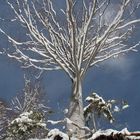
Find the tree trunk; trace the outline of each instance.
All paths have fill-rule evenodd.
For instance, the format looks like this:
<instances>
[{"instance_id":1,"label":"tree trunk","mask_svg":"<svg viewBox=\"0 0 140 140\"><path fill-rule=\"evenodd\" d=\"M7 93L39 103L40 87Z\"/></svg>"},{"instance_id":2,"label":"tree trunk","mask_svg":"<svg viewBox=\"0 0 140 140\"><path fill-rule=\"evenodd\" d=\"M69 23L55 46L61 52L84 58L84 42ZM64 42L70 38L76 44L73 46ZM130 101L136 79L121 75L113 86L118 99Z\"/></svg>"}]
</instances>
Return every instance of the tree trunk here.
<instances>
[{"instance_id":1,"label":"tree trunk","mask_svg":"<svg viewBox=\"0 0 140 140\"><path fill-rule=\"evenodd\" d=\"M83 112L83 108L82 93L82 83L81 79L76 77L72 82L72 95L69 107L68 118L80 127L84 127L85 124ZM75 125L71 124L67 124L68 133L70 136L78 138L78 139L84 135L84 131L80 129Z\"/></svg>"}]
</instances>

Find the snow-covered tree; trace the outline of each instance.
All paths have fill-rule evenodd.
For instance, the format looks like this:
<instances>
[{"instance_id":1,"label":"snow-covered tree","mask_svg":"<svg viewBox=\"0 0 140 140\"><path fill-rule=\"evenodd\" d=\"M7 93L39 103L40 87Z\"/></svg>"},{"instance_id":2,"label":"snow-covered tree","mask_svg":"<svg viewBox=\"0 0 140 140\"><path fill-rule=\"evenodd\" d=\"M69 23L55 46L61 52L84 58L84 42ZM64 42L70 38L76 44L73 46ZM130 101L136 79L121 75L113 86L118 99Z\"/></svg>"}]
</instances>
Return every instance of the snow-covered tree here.
<instances>
[{"instance_id":1,"label":"snow-covered tree","mask_svg":"<svg viewBox=\"0 0 140 140\"><path fill-rule=\"evenodd\" d=\"M4 29L0 29L1 32L7 36L13 47L10 52L4 49L4 51L0 54L7 54L11 58L13 58L22 63L23 68L28 68L32 67L39 70L40 74L44 71L53 70L57 70L61 69L66 72L70 79L72 83L72 90L71 99L68 111L67 116L72 123L67 123L68 135L73 136L78 138L85 135L85 131L83 128L85 125L82 91L82 84L87 72L89 68L93 67L102 62L113 57L117 58L120 55L126 53L130 51L137 51L136 49L140 44L140 42L129 44L129 46L127 42L132 35L133 30L140 21L140 19L134 18L135 11L139 10L139 2L135 3L135 0L118 0L118 8L113 15L111 19L107 20L107 12L114 1L112 0L64 0L66 6L58 12L58 8L55 7L55 1L49 0L14 0L16 1L7 0L9 5L15 14L15 18L10 21L21 24L21 28L24 28L26 32L26 38L22 41L15 38L9 35ZM107 111L110 115L112 120L112 117L108 110L102 110L103 112Z\"/></svg>"},{"instance_id":2,"label":"snow-covered tree","mask_svg":"<svg viewBox=\"0 0 140 140\"><path fill-rule=\"evenodd\" d=\"M21 114L16 118L10 122L9 123L8 128L7 126L7 131L5 132L7 132L5 137L8 139L8 138L15 139L20 139L18 140L27 139L31 137L36 137L34 136L37 131L35 130L41 129L45 129L47 131L46 125L43 120L43 114L39 112L35 112L31 111L29 112L25 112ZM39 134L37 132L36 136L38 134L38 138L39 138Z\"/></svg>"},{"instance_id":3,"label":"snow-covered tree","mask_svg":"<svg viewBox=\"0 0 140 140\"><path fill-rule=\"evenodd\" d=\"M92 127L93 127L95 131L97 131L96 120L96 118L101 118L101 116L103 116L108 120L109 120L110 123L113 123L115 121L114 114L114 113L122 111L130 106L126 103L126 101L121 100L123 101L119 102L118 101L113 99L111 100L106 101L100 96L96 93L95 92L93 93L89 96L86 99L86 100L89 104L88 105L84 107L84 116L86 124L90 125L89 124L89 122Z\"/></svg>"}]
</instances>

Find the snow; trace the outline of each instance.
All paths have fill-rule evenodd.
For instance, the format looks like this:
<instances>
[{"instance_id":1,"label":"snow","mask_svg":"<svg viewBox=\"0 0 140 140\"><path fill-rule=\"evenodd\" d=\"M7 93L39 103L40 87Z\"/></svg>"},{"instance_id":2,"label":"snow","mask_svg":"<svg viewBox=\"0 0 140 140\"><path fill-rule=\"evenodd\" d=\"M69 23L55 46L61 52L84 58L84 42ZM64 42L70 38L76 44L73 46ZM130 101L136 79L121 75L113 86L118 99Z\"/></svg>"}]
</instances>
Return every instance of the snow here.
<instances>
[{"instance_id":1,"label":"snow","mask_svg":"<svg viewBox=\"0 0 140 140\"><path fill-rule=\"evenodd\" d=\"M9 123L8 129L7 132L7 137L8 139L6 140L9 140L15 138L15 139L20 138L18 139L23 138L21 137L25 134L27 135L33 132L31 131L36 128L41 128L46 129L46 125L43 121L41 114L38 113L40 112L36 112L30 111L29 112L25 112L19 115L19 116ZM37 117L36 119L36 115L39 115L41 116L37 116Z\"/></svg>"},{"instance_id":2,"label":"snow","mask_svg":"<svg viewBox=\"0 0 140 140\"><path fill-rule=\"evenodd\" d=\"M117 106L114 107L114 112L120 112L120 108Z\"/></svg>"},{"instance_id":3,"label":"snow","mask_svg":"<svg viewBox=\"0 0 140 140\"><path fill-rule=\"evenodd\" d=\"M140 140L140 136L136 137L137 136L126 136L126 138L128 138L132 140Z\"/></svg>"},{"instance_id":4,"label":"snow","mask_svg":"<svg viewBox=\"0 0 140 140\"><path fill-rule=\"evenodd\" d=\"M140 132L136 132L132 133L127 130L127 128L122 129L124 130L119 131L111 129L103 130L99 130L93 134L91 138L87 139L89 140L93 140L101 136L102 135L106 136L110 136L113 135L113 136L117 134L122 134L125 138L123 139L128 138L132 140L140 140ZM137 135L138 133L138 137Z\"/></svg>"},{"instance_id":5,"label":"snow","mask_svg":"<svg viewBox=\"0 0 140 140\"><path fill-rule=\"evenodd\" d=\"M125 104L122 108L123 110L129 107L128 103L126 106Z\"/></svg>"},{"instance_id":6,"label":"snow","mask_svg":"<svg viewBox=\"0 0 140 140\"><path fill-rule=\"evenodd\" d=\"M32 122L32 119L29 119L29 116L34 112L31 111L29 112L25 112L19 115L19 117L15 119L10 123L13 124L16 122L19 123L28 122L28 123Z\"/></svg>"},{"instance_id":7,"label":"snow","mask_svg":"<svg viewBox=\"0 0 140 140\"><path fill-rule=\"evenodd\" d=\"M65 115L67 114L69 110L68 109L64 109L64 111L63 111Z\"/></svg>"},{"instance_id":8,"label":"snow","mask_svg":"<svg viewBox=\"0 0 140 140\"><path fill-rule=\"evenodd\" d=\"M105 104L105 102L103 98L101 97L96 93L92 93L92 95L87 97L85 100L89 102L92 102L90 101L95 102L99 101Z\"/></svg>"},{"instance_id":9,"label":"snow","mask_svg":"<svg viewBox=\"0 0 140 140\"><path fill-rule=\"evenodd\" d=\"M40 139L34 138L32 139L28 139L31 140L47 140L47 138L45 139Z\"/></svg>"},{"instance_id":10,"label":"snow","mask_svg":"<svg viewBox=\"0 0 140 140\"><path fill-rule=\"evenodd\" d=\"M35 120L31 119L30 120L30 115L34 114L33 113L33 111L29 111L31 112L25 112L19 115L19 117L15 119L11 122L11 125L15 123L19 123L19 124L23 123L27 123L31 124L32 123L36 123L37 126L40 126L44 128L46 127L46 124L41 121L43 120L41 120L37 122Z\"/></svg>"},{"instance_id":11,"label":"snow","mask_svg":"<svg viewBox=\"0 0 140 140\"><path fill-rule=\"evenodd\" d=\"M46 122L53 124L51 125L55 125L63 122L60 120L61 121L57 121L49 120Z\"/></svg>"},{"instance_id":12,"label":"snow","mask_svg":"<svg viewBox=\"0 0 140 140\"><path fill-rule=\"evenodd\" d=\"M68 124L72 124L73 123L69 118L65 118L66 123Z\"/></svg>"}]
</instances>

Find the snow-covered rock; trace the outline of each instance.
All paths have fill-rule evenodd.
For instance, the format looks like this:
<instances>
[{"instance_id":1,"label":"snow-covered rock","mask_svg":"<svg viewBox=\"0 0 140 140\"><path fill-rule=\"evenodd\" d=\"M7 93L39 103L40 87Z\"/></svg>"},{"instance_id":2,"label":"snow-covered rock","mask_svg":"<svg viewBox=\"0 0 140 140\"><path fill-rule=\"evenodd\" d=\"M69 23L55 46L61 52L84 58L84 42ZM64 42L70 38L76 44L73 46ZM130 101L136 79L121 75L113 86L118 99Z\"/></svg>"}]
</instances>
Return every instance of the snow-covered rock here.
<instances>
[{"instance_id":1,"label":"snow-covered rock","mask_svg":"<svg viewBox=\"0 0 140 140\"><path fill-rule=\"evenodd\" d=\"M103 130L99 130L92 135L92 137L88 140L93 140L97 138L102 135L107 136L119 134L125 135L125 134L129 135L130 134L128 130L127 129L126 127L125 129L124 129L121 131L119 131L111 129Z\"/></svg>"},{"instance_id":2,"label":"snow-covered rock","mask_svg":"<svg viewBox=\"0 0 140 140\"><path fill-rule=\"evenodd\" d=\"M63 138L60 140L69 140L69 139L68 135L62 132L57 129L52 129L48 134L47 139L45 140L53 140L58 137Z\"/></svg>"},{"instance_id":3,"label":"snow-covered rock","mask_svg":"<svg viewBox=\"0 0 140 140\"><path fill-rule=\"evenodd\" d=\"M91 138L87 139L90 140L97 140L101 139L100 140L104 139L108 140L112 139L110 140L117 140L115 139L120 140L118 139L125 140L140 140L140 132L130 132L126 129L128 128L124 128L123 130L119 131L111 129L103 130L99 130L93 134Z\"/></svg>"}]
</instances>

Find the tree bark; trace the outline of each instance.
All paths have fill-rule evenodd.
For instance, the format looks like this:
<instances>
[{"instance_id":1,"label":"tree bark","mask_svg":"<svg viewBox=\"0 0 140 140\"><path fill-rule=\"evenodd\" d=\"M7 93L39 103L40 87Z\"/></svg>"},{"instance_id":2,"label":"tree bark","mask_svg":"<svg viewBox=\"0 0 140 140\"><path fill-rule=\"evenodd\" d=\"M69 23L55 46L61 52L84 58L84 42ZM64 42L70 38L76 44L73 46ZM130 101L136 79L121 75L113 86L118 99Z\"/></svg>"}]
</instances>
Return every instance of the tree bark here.
<instances>
[{"instance_id":1,"label":"tree bark","mask_svg":"<svg viewBox=\"0 0 140 140\"><path fill-rule=\"evenodd\" d=\"M76 77L73 81L72 79L72 95L69 107L68 117L69 119L80 127L84 127L85 125L84 117L83 112L83 108L82 93L82 81L80 77ZM67 125L68 133L70 136L78 138L78 139L84 135L84 130L79 129L77 126L69 123Z\"/></svg>"}]
</instances>

